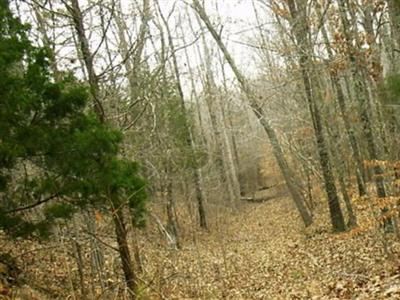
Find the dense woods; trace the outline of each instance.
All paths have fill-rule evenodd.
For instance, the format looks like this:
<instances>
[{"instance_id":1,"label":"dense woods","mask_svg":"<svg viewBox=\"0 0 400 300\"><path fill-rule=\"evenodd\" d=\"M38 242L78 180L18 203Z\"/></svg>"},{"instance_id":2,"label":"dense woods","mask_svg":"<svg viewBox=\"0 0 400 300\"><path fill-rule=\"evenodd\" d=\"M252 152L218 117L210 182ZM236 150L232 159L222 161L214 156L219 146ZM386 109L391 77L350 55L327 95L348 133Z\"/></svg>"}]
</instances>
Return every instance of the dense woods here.
<instances>
[{"instance_id":1,"label":"dense woods","mask_svg":"<svg viewBox=\"0 0 400 300\"><path fill-rule=\"evenodd\" d=\"M400 0L0 0L0 299L400 299L400 151Z\"/></svg>"}]
</instances>

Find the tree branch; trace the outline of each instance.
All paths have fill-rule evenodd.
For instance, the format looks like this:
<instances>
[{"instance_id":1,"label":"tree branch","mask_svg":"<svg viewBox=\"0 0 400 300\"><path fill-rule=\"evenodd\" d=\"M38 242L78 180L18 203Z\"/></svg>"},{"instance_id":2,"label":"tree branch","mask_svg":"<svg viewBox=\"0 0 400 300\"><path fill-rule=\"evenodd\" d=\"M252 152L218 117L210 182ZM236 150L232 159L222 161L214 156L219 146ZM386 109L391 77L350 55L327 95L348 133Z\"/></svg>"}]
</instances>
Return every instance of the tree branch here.
<instances>
[{"instance_id":1,"label":"tree branch","mask_svg":"<svg viewBox=\"0 0 400 300\"><path fill-rule=\"evenodd\" d=\"M20 207L10 210L9 210L4 213L9 214L14 213L22 211L31 209L42 204L47 202L59 196L59 194L57 193L43 199L37 201L37 202L24 206Z\"/></svg>"}]
</instances>

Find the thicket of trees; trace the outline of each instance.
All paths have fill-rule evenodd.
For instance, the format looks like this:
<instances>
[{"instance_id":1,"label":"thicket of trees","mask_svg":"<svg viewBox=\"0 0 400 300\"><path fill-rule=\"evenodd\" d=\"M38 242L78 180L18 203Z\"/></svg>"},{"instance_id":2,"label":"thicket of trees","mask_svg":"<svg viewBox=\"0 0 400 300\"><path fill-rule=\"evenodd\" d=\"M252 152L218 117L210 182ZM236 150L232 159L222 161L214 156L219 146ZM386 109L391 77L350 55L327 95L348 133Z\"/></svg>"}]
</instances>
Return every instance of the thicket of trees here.
<instances>
[{"instance_id":1,"label":"thicket of trees","mask_svg":"<svg viewBox=\"0 0 400 300\"><path fill-rule=\"evenodd\" d=\"M139 294L142 262L136 236L144 234L133 228L142 226L146 218L155 223L172 248L182 248L181 235L188 231L181 223L188 224L187 217L202 230L213 230L209 219L222 207L239 210L242 200L254 201L254 191L284 183L305 227L312 225L318 206L326 206L333 231L342 232L353 228L372 229L357 220L357 207L368 207L372 219L379 223L385 248L389 251L386 234L394 231L399 239L398 218L400 167L399 159L400 29L400 3L395 0L370 1L354 0L244 0L254 12L255 20L251 39L241 41L257 55L258 69L251 75L235 56L218 15L209 1L172 1L145 0L128 3L118 0L80 1L76 0L18 1L1 0L0 15L0 227L9 236L48 237L66 218L72 220L75 234L89 235L93 270L104 290L104 253L98 239L95 219L99 213L108 215L113 222L124 277L133 299ZM79 235L72 240L79 271L82 298L94 296L94 282L91 291L85 286ZM145 202L151 199L152 213L146 213ZM269 172L269 166L276 166L277 172ZM78 231L81 226L87 227L87 232Z\"/></svg>"}]
</instances>

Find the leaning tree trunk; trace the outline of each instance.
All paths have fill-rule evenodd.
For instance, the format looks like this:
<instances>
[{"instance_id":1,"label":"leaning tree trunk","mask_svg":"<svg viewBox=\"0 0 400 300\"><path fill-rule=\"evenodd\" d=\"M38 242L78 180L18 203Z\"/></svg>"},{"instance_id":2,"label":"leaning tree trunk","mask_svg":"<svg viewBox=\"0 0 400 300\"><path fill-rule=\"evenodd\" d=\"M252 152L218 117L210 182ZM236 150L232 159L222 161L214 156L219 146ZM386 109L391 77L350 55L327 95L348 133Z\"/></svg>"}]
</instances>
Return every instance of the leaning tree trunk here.
<instances>
[{"instance_id":1,"label":"leaning tree trunk","mask_svg":"<svg viewBox=\"0 0 400 300\"><path fill-rule=\"evenodd\" d=\"M221 132L221 144L223 156L223 160L225 161L228 180L232 190L233 196L234 197L229 200L234 201L240 199L241 192L237 174L236 172L235 163L228 135L226 131L226 127L224 114L223 105L220 94L215 92L217 92L217 88L213 74L212 67L212 60L211 56L210 51L203 36L203 46L205 55L206 77L207 90L211 96L209 100L211 101L210 105L211 111L215 112L216 124L218 132ZM213 94L216 97L212 97ZM236 205L235 201L233 205Z\"/></svg>"},{"instance_id":2,"label":"leaning tree trunk","mask_svg":"<svg viewBox=\"0 0 400 300\"><path fill-rule=\"evenodd\" d=\"M308 38L308 28L306 16L306 10L303 6L301 12L298 11L300 3L293 0L289 0L287 1L292 20L291 19L291 24L299 52L299 63L305 91L306 98L313 123L315 136L317 144L319 159L324 180L325 189L328 199L328 204L332 226L335 231L345 231L345 225L335 184L335 181L326 141L325 139L321 112L318 104L315 99L316 95L313 91L311 79L312 70L311 68L312 62L310 53L312 52L311 46L307 40Z\"/></svg>"},{"instance_id":3,"label":"leaning tree trunk","mask_svg":"<svg viewBox=\"0 0 400 300\"><path fill-rule=\"evenodd\" d=\"M216 90L216 88L210 67L210 59L207 54L209 49L204 46L205 57L198 46L197 50L200 61L206 61L203 65L201 78L204 94L205 106L211 122L211 126L213 145L213 158L216 168L220 175L220 180L219 180L226 192L227 197L230 202L234 204L233 200L241 198L239 194L235 192L234 182L230 174L229 163L226 153L226 145L223 139L223 128L221 127L220 118L218 117L219 111L219 107L217 107L218 96ZM191 25L191 29L194 33L195 31ZM205 44L204 37L203 38L203 44ZM199 24L202 21L198 20ZM195 85L191 85L195 88Z\"/></svg>"},{"instance_id":4,"label":"leaning tree trunk","mask_svg":"<svg viewBox=\"0 0 400 300\"><path fill-rule=\"evenodd\" d=\"M348 114L346 102L345 95L338 76L336 70L329 70L331 78L334 88L336 92L337 100L340 110L341 116L343 120L345 129L352 151L353 156L355 160L356 168L356 175L358 190L361 197L366 194L365 180L366 182L365 170L362 162L362 158L359 146L354 132L354 128L351 123ZM331 61L334 59L333 51L332 51L330 42L320 10L320 6L317 7L318 15L321 20L321 30L328 56Z\"/></svg>"},{"instance_id":5,"label":"leaning tree trunk","mask_svg":"<svg viewBox=\"0 0 400 300\"><path fill-rule=\"evenodd\" d=\"M214 106L218 96L215 91L211 85L210 81L206 78L203 84L205 92L205 100L207 108L208 113L210 117L213 136L215 139L216 152L215 159L218 170L220 174L222 183L225 187L228 194L228 199L232 204L234 200L237 200L241 197L235 191L229 172L228 161L225 154L225 146L221 135L221 131L218 120L216 111L218 108Z\"/></svg>"},{"instance_id":6,"label":"leaning tree trunk","mask_svg":"<svg viewBox=\"0 0 400 300\"><path fill-rule=\"evenodd\" d=\"M124 221L124 215L123 217L122 207L114 207L111 212L115 226L115 231L117 239L118 248L124 274L126 284L129 290L132 299L136 299L137 282L132 264L128 242L127 235L126 225Z\"/></svg>"},{"instance_id":7,"label":"leaning tree trunk","mask_svg":"<svg viewBox=\"0 0 400 300\"><path fill-rule=\"evenodd\" d=\"M33 7L39 32L40 32L42 41L44 46L48 49L49 60L50 64L50 68L52 71L56 82L60 82L62 78L61 74L58 68L55 52L55 46L53 41L49 38L47 30L46 22L43 16L39 6L37 4L33 4ZM74 219L72 225L74 238L72 242L74 249L74 254L77 265L77 269L79 277L79 282L81 291L81 295L82 299L87 299L88 293L85 283L84 264L83 266L82 250L81 245L78 240L77 231L77 225ZM96 255L100 251L95 251ZM99 272L100 277L101 279L101 272ZM96 264L97 267L100 264Z\"/></svg>"},{"instance_id":8,"label":"leaning tree trunk","mask_svg":"<svg viewBox=\"0 0 400 300\"><path fill-rule=\"evenodd\" d=\"M183 122L186 138L186 143L189 148L194 152L196 151L196 147L193 135L190 128L188 119L189 113L185 103L185 99L182 86L175 48L169 26L167 21L164 17L160 10L160 15L165 26L167 30L168 42L172 55L173 68L176 82L176 88L177 88L180 101L181 108L184 117ZM192 174L194 178L196 197L197 204L198 208L199 222L201 228L206 229L208 228L207 224L205 207L204 202L204 195L201 184L201 174L200 169L196 161L195 163L196 165L191 167Z\"/></svg>"},{"instance_id":9,"label":"leaning tree trunk","mask_svg":"<svg viewBox=\"0 0 400 300\"><path fill-rule=\"evenodd\" d=\"M83 58L89 79L90 90L96 114L101 122L105 122L105 113L100 98L100 89L97 75L96 74L93 61L94 58L90 50L89 43L85 31L82 12L80 8L78 0L70 0L70 5L65 1L64 3L72 18L74 27L75 28L80 47L79 49ZM131 291L131 298L136 299L136 281L135 274L132 262L130 258L129 248L124 218L121 207L116 208L114 207L112 212L116 235L122 267L125 277L127 286Z\"/></svg>"},{"instance_id":10,"label":"leaning tree trunk","mask_svg":"<svg viewBox=\"0 0 400 300\"><path fill-rule=\"evenodd\" d=\"M368 155L368 159L374 161L380 158L374 135L372 110L369 91L368 88L368 72L366 68L366 62L362 59L361 55L357 55L359 49L354 48L352 41L352 37L350 31L350 24L346 14L346 8L348 8L355 23L355 15L351 8L348 7L347 1L339 0L340 15L343 28L343 33L345 38L349 61L357 95L358 95L358 99L361 122L363 126L363 135L366 141ZM373 169L375 177L375 184L377 192L377 196L380 198L386 197L386 192L383 177L383 170L379 165L375 165ZM385 228L390 228L390 220L385 223ZM353 36L354 40L358 37Z\"/></svg>"},{"instance_id":11,"label":"leaning tree trunk","mask_svg":"<svg viewBox=\"0 0 400 300\"><path fill-rule=\"evenodd\" d=\"M341 156L342 152L344 154L340 139L340 135L337 128L334 126L329 126L329 124L325 124L330 138L331 143L329 145L331 152L332 159L334 163L339 183L340 190L344 201L348 216L348 220L347 225L350 229L357 226L357 218L354 212L353 207L350 196L347 189L345 178L346 178L345 171L345 162Z\"/></svg>"},{"instance_id":12,"label":"leaning tree trunk","mask_svg":"<svg viewBox=\"0 0 400 300\"><path fill-rule=\"evenodd\" d=\"M243 92L244 92L247 97L250 106L268 136L273 152L281 171L293 200L305 225L308 226L312 224L312 217L304 204L304 200L297 187L294 181L292 171L289 167L285 158L277 137L276 133L267 120L265 116L262 108L258 103L253 91L248 84L245 78L238 68L234 60L222 40L221 37L214 28L205 11L198 0L193 0L194 8L206 26L229 64L237 79Z\"/></svg>"},{"instance_id":13,"label":"leaning tree trunk","mask_svg":"<svg viewBox=\"0 0 400 300\"><path fill-rule=\"evenodd\" d=\"M220 93L215 82L215 80L212 68L213 63L211 54L204 35L202 37L202 43L204 56L202 60L204 68L205 78L204 83L206 94L208 110L212 121L215 136L221 152L222 163L223 167L222 170L225 174L226 182L230 196L230 200L235 207L236 204L236 200L240 199L241 194L241 190L238 178L237 169L237 163L234 156L230 140L226 128L226 121L223 104ZM196 15L199 26L201 26L201 21L198 15ZM199 50L199 55L202 59L202 55Z\"/></svg>"},{"instance_id":14,"label":"leaning tree trunk","mask_svg":"<svg viewBox=\"0 0 400 300\"><path fill-rule=\"evenodd\" d=\"M203 179L202 172L201 168L197 168L194 173L195 184L196 200L198 210L199 222L201 228L206 229L208 228L207 224L206 213L204 203ZM206 140L204 135L204 131L199 100L199 98L195 90L195 86L193 72L188 62L188 66L190 75L191 85L194 95L198 116L200 131L201 138L203 138L203 144L206 144ZM185 48L185 54L188 59L188 54Z\"/></svg>"},{"instance_id":15,"label":"leaning tree trunk","mask_svg":"<svg viewBox=\"0 0 400 300\"><path fill-rule=\"evenodd\" d=\"M104 264L104 256L100 247L99 246L97 241L94 237L96 233L96 227L94 221L94 216L89 209L84 212L88 214L88 218L84 218L88 231L92 235L90 238L91 252L92 284L92 291L95 291L93 279L97 275L100 280L100 284L103 290L104 288L103 268ZM48 49L50 66L56 82L62 81L62 74L59 70L55 52L55 44L49 37L47 30L46 22L39 6L35 3L33 7L37 23L38 29L40 33L43 45ZM73 244L75 252L75 256L77 263L81 287L81 295L82 299L87 299L87 294L86 288L83 284L84 280L84 273L81 254L81 245L75 240ZM75 228L76 224L74 224Z\"/></svg>"},{"instance_id":16,"label":"leaning tree trunk","mask_svg":"<svg viewBox=\"0 0 400 300\"><path fill-rule=\"evenodd\" d=\"M100 91L98 79L94 69L93 55L91 53L88 39L87 39L83 21L83 16L79 4L78 0L70 0L70 5L64 2L72 18L73 23L78 39L80 50L86 69L88 76L90 91L94 105L94 109L100 121L105 122L105 113L101 102L100 95Z\"/></svg>"}]
</instances>

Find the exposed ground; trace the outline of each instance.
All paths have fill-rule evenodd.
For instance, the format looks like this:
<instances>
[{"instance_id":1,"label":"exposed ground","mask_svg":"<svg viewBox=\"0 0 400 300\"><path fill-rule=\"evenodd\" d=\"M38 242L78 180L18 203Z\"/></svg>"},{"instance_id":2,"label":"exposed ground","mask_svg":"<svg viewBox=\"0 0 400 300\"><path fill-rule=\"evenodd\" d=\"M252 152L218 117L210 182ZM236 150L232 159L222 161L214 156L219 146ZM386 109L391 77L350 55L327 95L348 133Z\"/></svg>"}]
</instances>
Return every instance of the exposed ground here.
<instances>
[{"instance_id":1,"label":"exposed ground","mask_svg":"<svg viewBox=\"0 0 400 300\"><path fill-rule=\"evenodd\" d=\"M400 299L400 278L399 243L393 242L393 259L385 258L380 237L373 229L359 234L332 234L326 220L318 219L312 227L304 230L288 198L283 197L261 203L243 203L238 212L225 212L218 217L213 218L211 233L190 230L189 224L179 224L185 236L182 241L183 249L179 250L171 249L157 232L156 227L150 227L147 231L147 238L141 237L140 243L144 270L142 277L143 299L396 299ZM71 293L71 284L77 285L77 274L73 258L69 258L57 243L42 245L22 241L17 243L15 250L22 254L18 259L26 284L45 293L50 293L49 299L57 298L66 299ZM119 283L111 279L107 282L110 289L97 299L122 299L122 295L116 296L115 288ZM113 250L106 250L110 255L107 259L107 264L111 269L111 264L115 263ZM13 244L1 242L4 249L9 249ZM113 243L111 238L104 236L104 240ZM35 299L26 296L19 299ZM322 204L318 210L324 209ZM37 296L37 300L45 296Z\"/></svg>"}]
</instances>

